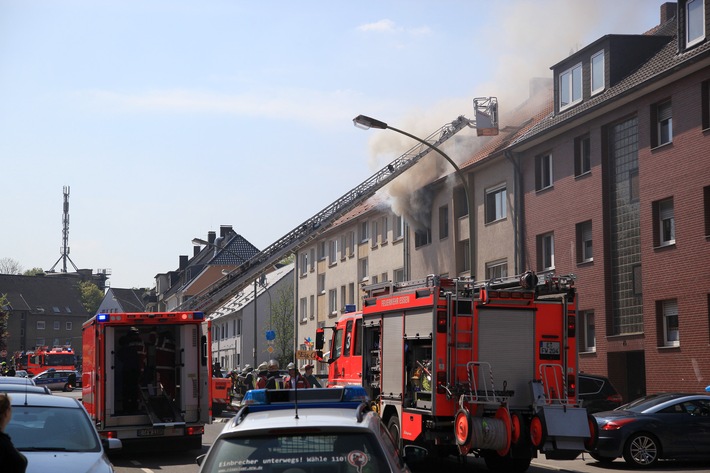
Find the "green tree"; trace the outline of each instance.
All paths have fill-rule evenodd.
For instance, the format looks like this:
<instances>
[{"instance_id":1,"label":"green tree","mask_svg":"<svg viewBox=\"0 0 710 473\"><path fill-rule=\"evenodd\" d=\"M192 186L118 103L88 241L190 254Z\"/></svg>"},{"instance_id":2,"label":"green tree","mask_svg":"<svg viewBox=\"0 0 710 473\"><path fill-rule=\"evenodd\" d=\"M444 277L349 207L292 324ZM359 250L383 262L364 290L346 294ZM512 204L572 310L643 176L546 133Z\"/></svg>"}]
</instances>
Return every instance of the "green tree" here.
<instances>
[{"instance_id":1,"label":"green tree","mask_svg":"<svg viewBox=\"0 0 710 473\"><path fill-rule=\"evenodd\" d=\"M97 285L89 281L83 281L79 283L79 288L81 292L81 300L82 304L89 314L95 314L99 307L104 295Z\"/></svg>"},{"instance_id":2,"label":"green tree","mask_svg":"<svg viewBox=\"0 0 710 473\"><path fill-rule=\"evenodd\" d=\"M24 271L23 275L28 276L32 276L44 274L44 270L42 268L36 267L31 269Z\"/></svg>"},{"instance_id":3,"label":"green tree","mask_svg":"<svg viewBox=\"0 0 710 473\"><path fill-rule=\"evenodd\" d=\"M271 330L275 331L276 336L274 343L276 358L279 362L280 366L285 367L289 362L294 361L294 328L293 285L289 285L278 290L273 302L270 320ZM266 330L270 329L267 324Z\"/></svg>"}]
</instances>

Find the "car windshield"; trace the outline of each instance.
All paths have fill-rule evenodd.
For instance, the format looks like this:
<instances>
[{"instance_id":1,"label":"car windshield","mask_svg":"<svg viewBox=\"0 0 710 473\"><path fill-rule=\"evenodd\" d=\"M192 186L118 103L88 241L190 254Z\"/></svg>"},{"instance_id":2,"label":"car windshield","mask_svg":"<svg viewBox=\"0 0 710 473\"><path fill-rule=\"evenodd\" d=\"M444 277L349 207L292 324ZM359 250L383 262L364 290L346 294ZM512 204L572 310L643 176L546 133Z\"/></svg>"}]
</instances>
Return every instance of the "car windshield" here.
<instances>
[{"instance_id":1,"label":"car windshield","mask_svg":"<svg viewBox=\"0 0 710 473\"><path fill-rule=\"evenodd\" d=\"M384 453L373 435L362 432L355 433L312 432L301 435L278 435L223 438L216 442L207 462L203 465L202 472L252 471L261 471L267 473L280 473L289 469L300 472L317 473L341 472L346 473L365 471L369 473L383 473L389 471Z\"/></svg>"},{"instance_id":2,"label":"car windshield","mask_svg":"<svg viewBox=\"0 0 710 473\"><path fill-rule=\"evenodd\" d=\"M100 451L100 444L90 420L81 408L67 408L40 406L13 405L11 421L6 428L6 432L11 438L16 448L21 451L55 451L96 452Z\"/></svg>"}]
</instances>

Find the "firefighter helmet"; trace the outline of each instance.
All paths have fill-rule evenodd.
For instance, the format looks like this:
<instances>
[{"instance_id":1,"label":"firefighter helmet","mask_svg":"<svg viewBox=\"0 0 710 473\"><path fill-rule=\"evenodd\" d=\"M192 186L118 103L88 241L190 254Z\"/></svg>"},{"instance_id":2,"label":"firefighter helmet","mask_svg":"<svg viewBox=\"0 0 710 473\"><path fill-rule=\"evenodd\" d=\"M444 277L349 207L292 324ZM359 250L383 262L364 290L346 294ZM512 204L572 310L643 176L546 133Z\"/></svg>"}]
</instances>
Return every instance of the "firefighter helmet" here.
<instances>
[{"instance_id":1,"label":"firefighter helmet","mask_svg":"<svg viewBox=\"0 0 710 473\"><path fill-rule=\"evenodd\" d=\"M278 361L274 359L270 359L268 362L267 367L268 367L268 371L278 371L279 369L279 365Z\"/></svg>"},{"instance_id":2,"label":"firefighter helmet","mask_svg":"<svg viewBox=\"0 0 710 473\"><path fill-rule=\"evenodd\" d=\"M266 362L262 362L258 367L258 369L256 369L260 372L265 371L267 371L268 367Z\"/></svg>"},{"instance_id":3,"label":"firefighter helmet","mask_svg":"<svg viewBox=\"0 0 710 473\"><path fill-rule=\"evenodd\" d=\"M292 362L291 362L287 365L287 369L289 370L296 369L295 364Z\"/></svg>"}]
</instances>

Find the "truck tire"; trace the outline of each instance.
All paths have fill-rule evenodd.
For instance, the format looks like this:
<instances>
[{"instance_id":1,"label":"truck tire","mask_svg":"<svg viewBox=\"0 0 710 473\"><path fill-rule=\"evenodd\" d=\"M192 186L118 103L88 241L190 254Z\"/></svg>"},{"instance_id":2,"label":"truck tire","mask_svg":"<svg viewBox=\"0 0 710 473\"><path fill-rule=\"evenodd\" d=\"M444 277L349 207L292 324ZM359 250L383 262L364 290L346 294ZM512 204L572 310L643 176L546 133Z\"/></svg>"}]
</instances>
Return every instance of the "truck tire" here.
<instances>
[{"instance_id":1,"label":"truck tire","mask_svg":"<svg viewBox=\"0 0 710 473\"><path fill-rule=\"evenodd\" d=\"M220 404L213 404L212 410L213 412L213 416L219 416L224 410L225 406L224 406Z\"/></svg>"},{"instance_id":2,"label":"truck tire","mask_svg":"<svg viewBox=\"0 0 710 473\"><path fill-rule=\"evenodd\" d=\"M402 448L401 431L399 421L396 415L393 415L389 420L387 424L387 429L392 437L396 447L397 447L398 451L402 452Z\"/></svg>"}]
</instances>

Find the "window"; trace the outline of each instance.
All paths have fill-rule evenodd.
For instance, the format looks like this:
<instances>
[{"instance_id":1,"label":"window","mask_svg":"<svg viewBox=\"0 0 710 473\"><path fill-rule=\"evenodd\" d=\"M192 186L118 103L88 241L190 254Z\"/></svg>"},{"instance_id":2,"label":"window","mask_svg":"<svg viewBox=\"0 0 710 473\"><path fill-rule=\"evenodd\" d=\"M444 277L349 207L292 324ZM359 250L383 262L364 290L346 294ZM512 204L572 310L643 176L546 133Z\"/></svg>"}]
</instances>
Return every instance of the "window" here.
<instances>
[{"instance_id":1,"label":"window","mask_svg":"<svg viewBox=\"0 0 710 473\"><path fill-rule=\"evenodd\" d=\"M663 346L680 346L679 333L679 321L677 301L675 300L667 300L660 303L661 307L663 334Z\"/></svg>"},{"instance_id":2,"label":"window","mask_svg":"<svg viewBox=\"0 0 710 473\"><path fill-rule=\"evenodd\" d=\"M348 296L347 303L350 304L355 304L355 284L353 283L349 283L348 286Z\"/></svg>"},{"instance_id":3,"label":"window","mask_svg":"<svg viewBox=\"0 0 710 473\"><path fill-rule=\"evenodd\" d=\"M629 193L630 193L629 197L631 202L638 202L640 195L640 190L638 168L629 172Z\"/></svg>"},{"instance_id":4,"label":"window","mask_svg":"<svg viewBox=\"0 0 710 473\"><path fill-rule=\"evenodd\" d=\"M448 237L449 231L449 223L448 204L443 206L439 207L439 238L444 239Z\"/></svg>"},{"instance_id":5,"label":"window","mask_svg":"<svg viewBox=\"0 0 710 473\"><path fill-rule=\"evenodd\" d=\"M381 238L380 240L381 244L386 244L388 240L388 217L384 215L381 220L380 230L381 234Z\"/></svg>"},{"instance_id":6,"label":"window","mask_svg":"<svg viewBox=\"0 0 710 473\"><path fill-rule=\"evenodd\" d=\"M710 238L710 186L708 186L703 189L704 195L704 217L705 223L704 221L705 234L706 238Z\"/></svg>"},{"instance_id":7,"label":"window","mask_svg":"<svg viewBox=\"0 0 710 473\"><path fill-rule=\"evenodd\" d=\"M310 252L309 253L309 260L310 266L309 270L311 271L315 271L315 267L316 257L315 259L316 252L315 248L311 248Z\"/></svg>"},{"instance_id":8,"label":"window","mask_svg":"<svg viewBox=\"0 0 710 473\"><path fill-rule=\"evenodd\" d=\"M538 266L540 270L549 270L554 268L554 237L553 232L537 236L537 252Z\"/></svg>"},{"instance_id":9,"label":"window","mask_svg":"<svg viewBox=\"0 0 710 473\"><path fill-rule=\"evenodd\" d=\"M346 297L347 295L346 290L346 286L344 285L342 285L340 289L340 294L341 306L344 307L346 303L347 299Z\"/></svg>"},{"instance_id":10,"label":"window","mask_svg":"<svg viewBox=\"0 0 710 473\"><path fill-rule=\"evenodd\" d=\"M654 217L655 235L654 242L655 246L665 246L675 244L675 235L674 212L673 199L669 198L661 201L655 202L653 208Z\"/></svg>"},{"instance_id":11,"label":"window","mask_svg":"<svg viewBox=\"0 0 710 473\"><path fill-rule=\"evenodd\" d=\"M318 293L323 294L325 293L325 274L319 274L318 276L317 289Z\"/></svg>"},{"instance_id":12,"label":"window","mask_svg":"<svg viewBox=\"0 0 710 473\"><path fill-rule=\"evenodd\" d=\"M378 243L378 222L379 221L375 220L371 223L371 245L373 248L377 247Z\"/></svg>"},{"instance_id":13,"label":"window","mask_svg":"<svg viewBox=\"0 0 710 473\"><path fill-rule=\"evenodd\" d=\"M308 267L308 253L309 252L305 251L301 254L301 261L299 271L300 269L300 275L304 277L307 273Z\"/></svg>"},{"instance_id":14,"label":"window","mask_svg":"<svg viewBox=\"0 0 710 473\"><path fill-rule=\"evenodd\" d=\"M536 156L535 160L536 167L535 171L536 183L536 190L542 190L552 186L552 158L550 152L542 155Z\"/></svg>"},{"instance_id":15,"label":"window","mask_svg":"<svg viewBox=\"0 0 710 473\"><path fill-rule=\"evenodd\" d=\"M402 216L395 216L394 224L393 229L393 239L396 240L402 239L404 234L404 220Z\"/></svg>"},{"instance_id":16,"label":"window","mask_svg":"<svg viewBox=\"0 0 710 473\"><path fill-rule=\"evenodd\" d=\"M633 286L633 292L635 296L642 296L642 275L641 266L642 265L638 264L633 266L632 270Z\"/></svg>"},{"instance_id":17,"label":"window","mask_svg":"<svg viewBox=\"0 0 710 473\"><path fill-rule=\"evenodd\" d=\"M318 261L322 260L326 258L326 242L321 240L318 244Z\"/></svg>"},{"instance_id":18,"label":"window","mask_svg":"<svg viewBox=\"0 0 710 473\"><path fill-rule=\"evenodd\" d=\"M300 307L301 318L302 322L307 320L306 316L307 312L307 300L305 297L300 299L300 303L299 307Z\"/></svg>"},{"instance_id":19,"label":"window","mask_svg":"<svg viewBox=\"0 0 710 473\"><path fill-rule=\"evenodd\" d=\"M653 105L651 114L653 127L652 134L652 147L658 147L672 142L672 114L671 101L670 100L657 104Z\"/></svg>"},{"instance_id":20,"label":"window","mask_svg":"<svg viewBox=\"0 0 710 473\"><path fill-rule=\"evenodd\" d=\"M73 329L73 323L71 322L66 322L65 325L65 330L70 331Z\"/></svg>"},{"instance_id":21,"label":"window","mask_svg":"<svg viewBox=\"0 0 710 473\"><path fill-rule=\"evenodd\" d=\"M502 261L498 261L486 263L486 280L504 278L508 276L507 271L507 261L503 260Z\"/></svg>"},{"instance_id":22,"label":"window","mask_svg":"<svg viewBox=\"0 0 710 473\"><path fill-rule=\"evenodd\" d=\"M338 309L337 302L337 290L332 288L329 292L328 302L329 312L330 315L334 315L337 314Z\"/></svg>"},{"instance_id":23,"label":"window","mask_svg":"<svg viewBox=\"0 0 710 473\"><path fill-rule=\"evenodd\" d=\"M60 321L54 321L53 325L53 329L56 330L60 330Z\"/></svg>"},{"instance_id":24,"label":"window","mask_svg":"<svg viewBox=\"0 0 710 473\"><path fill-rule=\"evenodd\" d=\"M458 266L460 269L459 273L467 272L471 271L470 243L470 239L466 239L458 243L458 245L460 258Z\"/></svg>"},{"instance_id":25,"label":"window","mask_svg":"<svg viewBox=\"0 0 710 473\"><path fill-rule=\"evenodd\" d=\"M368 270L369 272L368 265L368 260L367 258L363 258L358 261L358 279L362 281L367 280L369 275Z\"/></svg>"},{"instance_id":26,"label":"window","mask_svg":"<svg viewBox=\"0 0 710 473\"><path fill-rule=\"evenodd\" d=\"M590 172L591 168L590 147L590 138L589 134L575 139L574 149L575 155L575 176L580 176Z\"/></svg>"},{"instance_id":27,"label":"window","mask_svg":"<svg viewBox=\"0 0 710 473\"><path fill-rule=\"evenodd\" d=\"M431 243L431 231L430 227L425 229L417 230L415 232L415 249L420 247Z\"/></svg>"},{"instance_id":28,"label":"window","mask_svg":"<svg viewBox=\"0 0 710 473\"><path fill-rule=\"evenodd\" d=\"M582 64L580 63L561 73L559 77L559 108L562 110L581 101L582 97Z\"/></svg>"},{"instance_id":29,"label":"window","mask_svg":"<svg viewBox=\"0 0 710 473\"><path fill-rule=\"evenodd\" d=\"M315 310L316 306L315 301L315 296L310 294L309 299L309 316L311 320L313 320L315 316ZM305 320L305 313L304 311L303 317Z\"/></svg>"},{"instance_id":30,"label":"window","mask_svg":"<svg viewBox=\"0 0 710 473\"><path fill-rule=\"evenodd\" d=\"M578 339L580 343L580 351L585 352L596 352L594 310L587 310L585 311L579 311L578 314L579 323L578 325L580 333L578 335Z\"/></svg>"},{"instance_id":31,"label":"window","mask_svg":"<svg viewBox=\"0 0 710 473\"><path fill-rule=\"evenodd\" d=\"M591 58L591 94L593 95L603 90L605 85L605 75L604 52L603 50L595 54Z\"/></svg>"},{"instance_id":32,"label":"window","mask_svg":"<svg viewBox=\"0 0 710 473\"><path fill-rule=\"evenodd\" d=\"M369 226L367 221L365 221L360 223L360 242L364 242L368 240L369 238Z\"/></svg>"},{"instance_id":33,"label":"window","mask_svg":"<svg viewBox=\"0 0 710 473\"><path fill-rule=\"evenodd\" d=\"M589 262L593 260L592 229L592 221L586 221L576 225L577 259L577 263Z\"/></svg>"},{"instance_id":34,"label":"window","mask_svg":"<svg viewBox=\"0 0 710 473\"><path fill-rule=\"evenodd\" d=\"M496 221L505 219L507 215L507 192L505 187L500 187L486 191L485 204L485 223L490 223Z\"/></svg>"},{"instance_id":35,"label":"window","mask_svg":"<svg viewBox=\"0 0 710 473\"><path fill-rule=\"evenodd\" d=\"M467 215L468 215L468 202L466 192L463 186L457 186L453 192L454 214L455 218L459 219Z\"/></svg>"},{"instance_id":36,"label":"window","mask_svg":"<svg viewBox=\"0 0 710 473\"><path fill-rule=\"evenodd\" d=\"M237 325L236 326L236 334L237 336L241 336L242 332L242 319L240 318L236 320ZM304 317L305 317L305 313L301 316Z\"/></svg>"},{"instance_id":37,"label":"window","mask_svg":"<svg viewBox=\"0 0 710 473\"><path fill-rule=\"evenodd\" d=\"M686 21L686 47L692 46L702 41L705 37L705 23L704 0L689 0L686 4L686 13L685 17Z\"/></svg>"},{"instance_id":38,"label":"window","mask_svg":"<svg viewBox=\"0 0 710 473\"><path fill-rule=\"evenodd\" d=\"M349 240L348 251L348 256L350 257L354 256L355 252L355 231L350 231L348 235Z\"/></svg>"},{"instance_id":39,"label":"window","mask_svg":"<svg viewBox=\"0 0 710 473\"><path fill-rule=\"evenodd\" d=\"M394 278L394 282L403 282L404 280L404 271L403 267L398 269L394 270L393 274Z\"/></svg>"},{"instance_id":40,"label":"window","mask_svg":"<svg viewBox=\"0 0 710 473\"><path fill-rule=\"evenodd\" d=\"M329 241L329 265L333 265L337 263L338 243L338 239L333 239Z\"/></svg>"},{"instance_id":41,"label":"window","mask_svg":"<svg viewBox=\"0 0 710 473\"><path fill-rule=\"evenodd\" d=\"M377 284L379 281L379 279L378 275L373 275L371 279L371 284Z\"/></svg>"},{"instance_id":42,"label":"window","mask_svg":"<svg viewBox=\"0 0 710 473\"><path fill-rule=\"evenodd\" d=\"M347 234L343 234L341 237L340 248L340 259L345 261L346 257L346 252L348 247Z\"/></svg>"},{"instance_id":43,"label":"window","mask_svg":"<svg viewBox=\"0 0 710 473\"><path fill-rule=\"evenodd\" d=\"M44 330L45 328L45 321L37 321L36 325L36 329L39 330Z\"/></svg>"},{"instance_id":44,"label":"window","mask_svg":"<svg viewBox=\"0 0 710 473\"><path fill-rule=\"evenodd\" d=\"M705 130L710 129L710 80L704 81L701 85L701 99L702 129Z\"/></svg>"}]
</instances>

